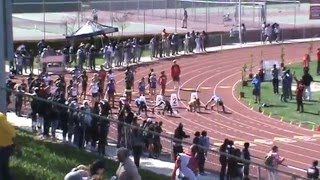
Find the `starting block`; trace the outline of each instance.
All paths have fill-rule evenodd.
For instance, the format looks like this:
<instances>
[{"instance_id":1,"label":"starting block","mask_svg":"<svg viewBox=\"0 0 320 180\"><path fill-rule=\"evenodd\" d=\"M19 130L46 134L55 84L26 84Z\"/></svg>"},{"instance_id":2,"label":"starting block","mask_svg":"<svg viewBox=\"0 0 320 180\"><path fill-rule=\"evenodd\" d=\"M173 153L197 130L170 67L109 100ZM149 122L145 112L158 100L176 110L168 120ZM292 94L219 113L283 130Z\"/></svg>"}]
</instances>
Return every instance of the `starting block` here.
<instances>
[{"instance_id":1,"label":"starting block","mask_svg":"<svg viewBox=\"0 0 320 180\"><path fill-rule=\"evenodd\" d=\"M198 98L197 92L192 92L190 96L190 101L191 101Z\"/></svg>"},{"instance_id":2,"label":"starting block","mask_svg":"<svg viewBox=\"0 0 320 180\"><path fill-rule=\"evenodd\" d=\"M161 102L162 100L163 102L163 96L161 95L157 95L156 98L156 105L160 104ZM166 105L163 104L155 109L160 110L164 109L164 106Z\"/></svg>"},{"instance_id":3,"label":"starting block","mask_svg":"<svg viewBox=\"0 0 320 180\"><path fill-rule=\"evenodd\" d=\"M172 107L172 108L176 108L180 106L179 105L177 94L171 94L170 99L170 103Z\"/></svg>"}]
</instances>

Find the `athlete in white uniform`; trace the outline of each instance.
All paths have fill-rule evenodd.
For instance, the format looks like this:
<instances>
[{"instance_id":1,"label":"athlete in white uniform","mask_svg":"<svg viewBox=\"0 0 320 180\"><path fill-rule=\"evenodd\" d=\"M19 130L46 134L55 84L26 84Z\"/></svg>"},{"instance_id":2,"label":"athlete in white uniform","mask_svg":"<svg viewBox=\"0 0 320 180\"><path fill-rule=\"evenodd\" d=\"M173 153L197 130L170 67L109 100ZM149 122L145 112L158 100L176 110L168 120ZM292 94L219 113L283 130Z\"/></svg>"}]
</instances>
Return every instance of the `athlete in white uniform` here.
<instances>
[{"instance_id":1,"label":"athlete in white uniform","mask_svg":"<svg viewBox=\"0 0 320 180\"><path fill-rule=\"evenodd\" d=\"M98 82L95 82L94 79L90 86L90 88L92 95L92 102L94 103L99 101L99 86Z\"/></svg>"},{"instance_id":2,"label":"athlete in white uniform","mask_svg":"<svg viewBox=\"0 0 320 180\"><path fill-rule=\"evenodd\" d=\"M78 94L79 96L78 88L77 84L73 84L73 85L70 90L71 92L70 91L71 95L71 98L75 100L77 100Z\"/></svg>"},{"instance_id":3,"label":"athlete in white uniform","mask_svg":"<svg viewBox=\"0 0 320 180\"><path fill-rule=\"evenodd\" d=\"M191 180L197 180L197 173L198 175L197 169L198 163L195 156L197 147L194 145L190 147L191 151L191 153L179 153L177 158L175 166L172 173L172 180L181 179L181 178ZM178 177L176 171L179 170L179 174Z\"/></svg>"},{"instance_id":4,"label":"athlete in white uniform","mask_svg":"<svg viewBox=\"0 0 320 180\"><path fill-rule=\"evenodd\" d=\"M205 108L206 109L207 109L208 105L213 102L213 105L211 105L211 109L212 111L215 105L217 108L217 112L219 112L219 106L221 106L224 113L226 112L225 109L224 104L221 97L217 95L213 95L210 100L206 103Z\"/></svg>"}]
</instances>

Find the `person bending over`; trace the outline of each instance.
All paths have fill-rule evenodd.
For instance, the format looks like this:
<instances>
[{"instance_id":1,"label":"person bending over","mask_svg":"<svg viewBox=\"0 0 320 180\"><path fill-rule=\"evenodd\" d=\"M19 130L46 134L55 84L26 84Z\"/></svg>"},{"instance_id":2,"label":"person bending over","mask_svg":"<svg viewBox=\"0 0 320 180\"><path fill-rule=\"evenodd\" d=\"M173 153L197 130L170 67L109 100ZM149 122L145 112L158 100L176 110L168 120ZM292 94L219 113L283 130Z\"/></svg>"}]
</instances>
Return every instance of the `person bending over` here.
<instances>
[{"instance_id":1,"label":"person bending over","mask_svg":"<svg viewBox=\"0 0 320 180\"><path fill-rule=\"evenodd\" d=\"M143 111L144 111L146 116L147 116L147 108L146 99L144 95L141 95L140 97L135 100L136 105L138 108L138 115L140 115L140 112Z\"/></svg>"},{"instance_id":2,"label":"person bending over","mask_svg":"<svg viewBox=\"0 0 320 180\"><path fill-rule=\"evenodd\" d=\"M173 111L173 109L170 103L167 99L162 99L164 100L160 101L160 103L155 105L155 107L153 108L153 112L154 114L154 110L155 108L159 107L164 106L162 113L164 116L165 111L169 112L172 117ZM158 114L160 114L160 111L158 111Z\"/></svg>"},{"instance_id":3,"label":"person bending over","mask_svg":"<svg viewBox=\"0 0 320 180\"><path fill-rule=\"evenodd\" d=\"M186 109L191 112L197 112L195 111L200 112L200 107L201 103L200 105L200 99L198 98L194 98L193 100L189 101L188 106L189 104L189 109Z\"/></svg>"},{"instance_id":4,"label":"person bending over","mask_svg":"<svg viewBox=\"0 0 320 180\"><path fill-rule=\"evenodd\" d=\"M213 103L211 106L211 110L215 109L214 108L215 105L217 109L217 112L219 112L219 106L223 107L222 108L222 110L225 114L226 113L224 105L222 98L216 95L213 95L211 99L206 103L205 108L206 110L208 106L208 105L212 103Z\"/></svg>"}]
</instances>

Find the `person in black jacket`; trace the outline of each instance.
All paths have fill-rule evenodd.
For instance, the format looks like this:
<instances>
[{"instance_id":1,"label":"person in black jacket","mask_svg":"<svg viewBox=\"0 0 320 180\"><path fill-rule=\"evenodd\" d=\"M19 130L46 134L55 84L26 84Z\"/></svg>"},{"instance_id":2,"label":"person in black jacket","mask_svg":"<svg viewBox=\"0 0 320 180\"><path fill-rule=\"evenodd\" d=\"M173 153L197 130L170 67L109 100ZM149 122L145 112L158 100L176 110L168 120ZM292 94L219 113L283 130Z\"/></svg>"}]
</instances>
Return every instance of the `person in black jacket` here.
<instances>
[{"instance_id":1,"label":"person in black jacket","mask_svg":"<svg viewBox=\"0 0 320 180\"><path fill-rule=\"evenodd\" d=\"M178 153L182 153L183 151L182 140L185 138L189 138L190 136L186 134L184 130L183 131L183 127L182 123L179 123L178 127L176 128L174 133L173 148L173 155L174 161L176 160L177 156Z\"/></svg>"},{"instance_id":2,"label":"person in black jacket","mask_svg":"<svg viewBox=\"0 0 320 180\"><path fill-rule=\"evenodd\" d=\"M316 161L313 161L312 166L308 168L307 173L307 178L310 178L312 180L318 180L319 178L319 169L317 168L318 164L318 163L317 159Z\"/></svg>"},{"instance_id":3,"label":"person in black jacket","mask_svg":"<svg viewBox=\"0 0 320 180\"><path fill-rule=\"evenodd\" d=\"M97 130L99 126L98 125L99 118L95 116L92 117L91 127L92 125L91 134L92 138L91 139L91 147L92 149L90 150L95 150L96 146L96 143L98 139L99 135L98 131ZM97 102L95 102L92 112L93 114L98 115L99 115L99 103Z\"/></svg>"},{"instance_id":4,"label":"person in black jacket","mask_svg":"<svg viewBox=\"0 0 320 180\"><path fill-rule=\"evenodd\" d=\"M109 116L111 108L110 104L106 101L100 101L100 110L99 115L104 118L100 118L98 121L98 130L99 128L98 134L99 140L98 147L98 151L100 155L105 155L105 147L107 144L107 138L110 124L109 120L105 119Z\"/></svg>"},{"instance_id":5,"label":"person in black jacket","mask_svg":"<svg viewBox=\"0 0 320 180\"><path fill-rule=\"evenodd\" d=\"M80 107L80 112L74 114L75 127L74 140L74 144L80 149L82 149L84 146L84 137L85 123L84 119L85 113L84 115L85 109L85 107L83 106Z\"/></svg>"},{"instance_id":6,"label":"person in black jacket","mask_svg":"<svg viewBox=\"0 0 320 180\"><path fill-rule=\"evenodd\" d=\"M124 144L123 141L122 136L123 138L123 129L125 118L125 110L123 109L121 110L120 111L118 117L119 124L118 122L117 125L117 148L119 148Z\"/></svg>"},{"instance_id":7,"label":"person in black jacket","mask_svg":"<svg viewBox=\"0 0 320 180\"><path fill-rule=\"evenodd\" d=\"M63 142L67 141L66 140L66 136L68 132L68 109L65 108L61 106L57 106L57 109L59 113L59 118L58 116L59 122L59 127L61 127L61 128L63 132L62 131L63 138ZM66 105L66 100L64 96L64 94L60 94L57 100L58 103L62 105Z\"/></svg>"},{"instance_id":8,"label":"person in black jacket","mask_svg":"<svg viewBox=\"0 0 320 180\"><path fill-rule=\"evenodd\" d=\"M56 130L58 126L58 120L60 116L58 107L56 105L52 104L48 104L48 116L49 126L51 126L51 132L52 140L55 141L56 139L56 135L55 137ZM51 98L51 97L47 99L54 102L57 102L57 99Z\"/></svg>"},{"instance_id":9,"label":"person in black jacket","mask_svg":"<svg viewBox=\"0 0 320 180\"><path fill-rule=\"evenodd\" d=\"M30 104L31 108L31 112L30 116L31 114L32 124L32 129L34 133L37 131L37 120L38 106L38 102L36 98L37 98L37 94L35 93L33 94L32 95L32 100Z\"/></svg>"},{"instance_id":10,"label":"person in black jacket","mask_svg":"<svg viewBox=\"0 0 320 180\"><path fill-rule=\"evenodd\" d=\"M305 99L309 101L311 100L311 87L310 89L311 82L313 82L314 81L312 76L309 74L308 70L304 70L304 76L303 74L302 78L304 85L306 93L304 96L304 100Z\"/></svg>"},{"instance_id":11,"label":"person in black jacket","mask_svg":"<svg viewBox=\"0 0 320 180\"><path fill-rule=\"evenodd\" d=\"M226 155L220 154L219 160L221 165L220 176L220 180L224 180L226 174L227 162L227 157L225 156ZM221 153L227 153L227 149L229 142L229 140L227 139L225 139L223 144L220 146L219 151Z\"/></svg>"},{"instance_id":12,"label":"person in black jacket","mask_svg":"<svg viewBox=\"0 0 320 180\"><path fill-rule=\"evenodd\" d=\"M251 160L251 156L249 150L250 143L246 142L245 144L244 142L244 149L242 150L243 158L248 161L250 161ZM249 180L249 170L250 164L248 163L244 163L243 172L243 180Z\"/></svg>"}]
</instances>

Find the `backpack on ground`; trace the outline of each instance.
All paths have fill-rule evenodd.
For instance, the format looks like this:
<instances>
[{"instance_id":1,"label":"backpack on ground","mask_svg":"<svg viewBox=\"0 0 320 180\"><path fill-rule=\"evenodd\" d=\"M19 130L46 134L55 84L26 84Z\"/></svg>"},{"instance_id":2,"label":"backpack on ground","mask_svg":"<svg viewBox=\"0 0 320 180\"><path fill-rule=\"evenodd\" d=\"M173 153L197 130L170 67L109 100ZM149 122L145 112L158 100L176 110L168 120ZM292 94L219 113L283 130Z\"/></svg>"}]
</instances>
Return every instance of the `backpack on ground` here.
<instances>
[{"instance_id":1,"label":"backpack on ground","mask_svg":"<svg viewBox=\"0 0 320 180\"><path fill-rule=\"evenodd\" d=\"M272 154L268 154L265 158L264 163L266 166L272 167L273 166L274 156Z\"/></svg>"}]
</instances>

